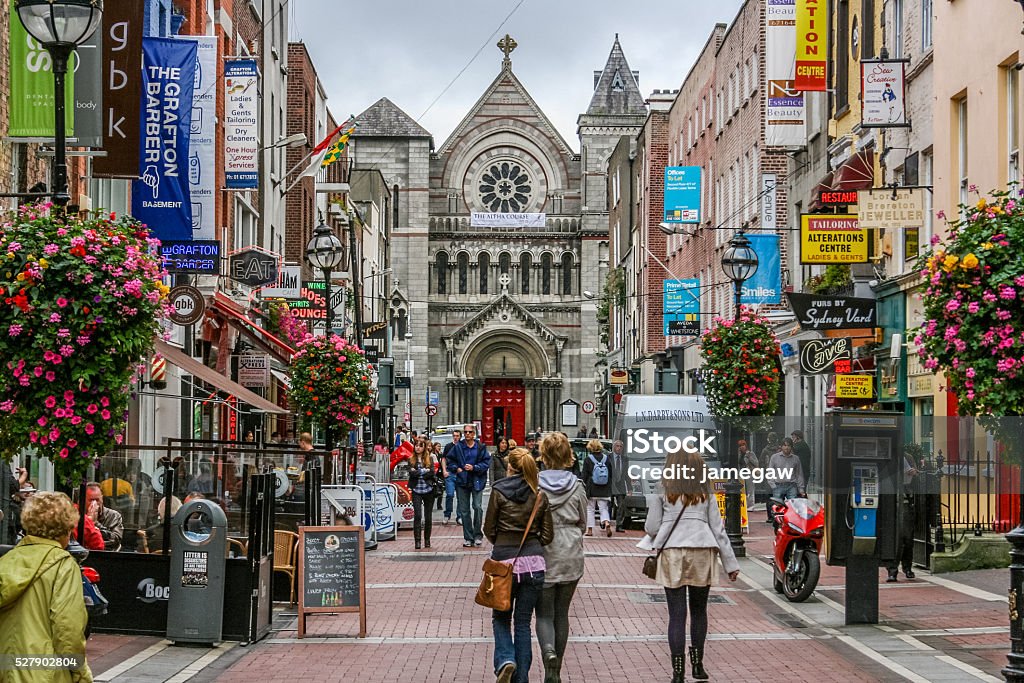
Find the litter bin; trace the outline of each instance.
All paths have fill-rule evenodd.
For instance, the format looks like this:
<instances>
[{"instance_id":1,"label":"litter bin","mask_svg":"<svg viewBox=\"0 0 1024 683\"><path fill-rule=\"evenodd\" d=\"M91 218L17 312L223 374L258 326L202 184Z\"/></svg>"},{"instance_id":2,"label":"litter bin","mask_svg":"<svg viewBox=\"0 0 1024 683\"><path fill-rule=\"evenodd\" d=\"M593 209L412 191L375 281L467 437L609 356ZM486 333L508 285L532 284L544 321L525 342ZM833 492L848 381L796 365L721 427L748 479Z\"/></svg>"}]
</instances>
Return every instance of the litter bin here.
<instances>
[{"instance_id":1,"label":"litter bin","mask_svg":"<svg viewBox=\"0 0 1024 683\"><path fill-rule=\"evenodd\" d=\"M221 641L224 603L227 538L227 522L225 513L219 506L207 500L194 500L182 506L171 522L171 560L167 631L167 639L177 643L213 643Z\"/></svg>"}]
</instances>

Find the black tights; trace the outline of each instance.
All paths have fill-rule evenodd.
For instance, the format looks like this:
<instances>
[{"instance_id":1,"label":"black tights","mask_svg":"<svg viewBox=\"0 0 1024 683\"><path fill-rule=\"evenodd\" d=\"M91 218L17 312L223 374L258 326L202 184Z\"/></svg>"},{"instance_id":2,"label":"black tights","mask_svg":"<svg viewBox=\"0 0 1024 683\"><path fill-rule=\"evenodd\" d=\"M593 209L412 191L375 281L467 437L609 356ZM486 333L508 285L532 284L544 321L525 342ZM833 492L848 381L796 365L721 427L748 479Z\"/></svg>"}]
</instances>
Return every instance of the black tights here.
<instances>
[{"instance_id":1,"label":"black tights","mask_svg":"<svg viewBox=\"0 0 1024 683\"><path fill-rule=\"evenodd\" d=\"M567 582L548 584L544 585L537 607L536 629L542 653L552 650L561 658L564 654L569 633L569 608L579 580Z\"/></svg>"},{"instance_id":2,"label":"black tights","mask_svg":"<svg viewBox=\"0 0 1024 683\"><path fill-rule=\"evenodd\" d=\"M434 493L420 494L413 492L412 499L414 511L414 537L416 541L420 540L422 531L425 542L430 544L432 524L432 517L434 498Z\"/></svg>"},{"instance_id":3,"label":"black tights","mask_svg":"<svg viewBox=\"0 0 1024 683\"><path fill-rule=\"evenodd\" d=\"M668 631L668 639L672 656L682 656L686 654L687 592L689 593L689 610L692 621L691 630L691 645L695 648L702 649L705 643L708 627L707 608L710 586L684 586L677 588L665 588L669 612Z\"/></svg>"}]
</instances>

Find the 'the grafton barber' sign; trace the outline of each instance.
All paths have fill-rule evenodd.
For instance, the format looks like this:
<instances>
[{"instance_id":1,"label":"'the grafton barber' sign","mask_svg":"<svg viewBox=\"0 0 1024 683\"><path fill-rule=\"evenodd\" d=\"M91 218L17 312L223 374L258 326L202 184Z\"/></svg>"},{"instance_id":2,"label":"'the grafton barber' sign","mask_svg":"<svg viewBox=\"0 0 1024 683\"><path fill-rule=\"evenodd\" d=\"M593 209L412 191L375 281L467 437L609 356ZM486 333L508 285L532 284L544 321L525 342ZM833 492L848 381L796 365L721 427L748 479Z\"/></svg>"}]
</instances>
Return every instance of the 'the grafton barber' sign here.
<instances>
[{"instance_id":1,"label":"'the grafton barber' sign","mask_svg":"<svg viewBox=\"0 0 1024 683\"><path fill-rule=\"evenodd\" d=\"M855 329L872 328L876 326L876 300L864 298L823 296L814 294L787 293L791 307L795 314L801 329L819 331L833 329Z\"/></svg>"}]
</instances>

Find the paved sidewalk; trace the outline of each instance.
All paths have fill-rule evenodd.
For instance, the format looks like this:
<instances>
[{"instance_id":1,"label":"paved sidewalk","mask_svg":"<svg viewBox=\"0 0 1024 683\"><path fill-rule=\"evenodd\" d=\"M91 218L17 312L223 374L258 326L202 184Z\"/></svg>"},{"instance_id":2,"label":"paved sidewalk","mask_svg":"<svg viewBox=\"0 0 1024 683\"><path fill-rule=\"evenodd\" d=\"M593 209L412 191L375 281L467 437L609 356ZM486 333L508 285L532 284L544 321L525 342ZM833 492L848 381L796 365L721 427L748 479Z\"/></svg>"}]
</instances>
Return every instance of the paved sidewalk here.
<instances>
[{"instance_id":1,"label":"paved sidewalk","mask_svg":"<svg viewBox=\"0 0 1024 683\"><path fill-rule=\"evenodd\" d=\"M307 638L297 640L294 610L280 605L271 636L252 647L224 644L220 649L178 648L159 638L95 635L89 641L90 664L99 681L146 681L339 681L365 683L414 680L424 682L493 680L490 613L472 602L486 548L463 549L459 527L436 525L430 550L414 551L410 530L367 554L368 638L357 639L358 614L309 616ZM771 528L756 520L747 539L748 557L741 561L741 580L731 585L726 578L713 592L706 660L713 680L726 681L954 681L997 681L1009 647L1005 594L1006 570L935 576L919 570L917 580L886 584L880 571L880 625L849 627L843 626L843 569L823 566L819 589L805 604L791 604L772 591L770 570ZM586 539L586 572L572 607L570 644L563 670L565 682L647 683L670 679L663 591L639 573L644 553L634 547L641 534L635 531ZM542 680L542 668L536 646L532 680Z\"/></svg>"}]
</instances>

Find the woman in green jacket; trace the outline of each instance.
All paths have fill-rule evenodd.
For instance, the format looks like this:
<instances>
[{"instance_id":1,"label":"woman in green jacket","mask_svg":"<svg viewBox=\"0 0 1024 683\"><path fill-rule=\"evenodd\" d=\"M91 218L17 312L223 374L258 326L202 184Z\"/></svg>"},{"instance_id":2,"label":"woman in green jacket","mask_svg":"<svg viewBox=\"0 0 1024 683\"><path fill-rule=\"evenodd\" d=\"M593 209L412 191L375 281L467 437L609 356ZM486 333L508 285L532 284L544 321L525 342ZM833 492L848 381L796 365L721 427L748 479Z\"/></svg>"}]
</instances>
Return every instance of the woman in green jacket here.
<instances>
[{"instance_id":1,"label":"woman in green jacket","mask_svg":"<svg viewBox=\"0 0 1024 683\"><path fill-rule=\"evenodd\" d=\"M12 549L0 558L0 656L7 658L20 655L67 657L75 656L81 668L47 669L10 668L0 672L0 681L13 683L92 682L92 674L85 661L87 613L84 602L80 568L64 548L78 519L78 512L64 493L40 492L30 497L24 505L21 520L26 536Z\"/></svg>"}]
</instances>

